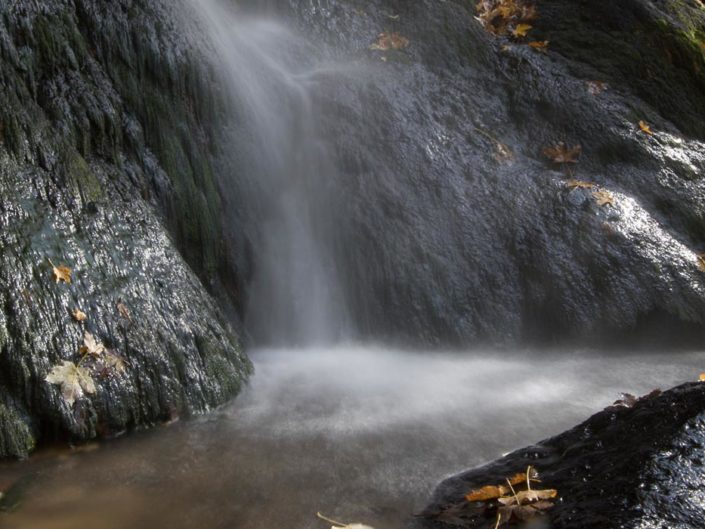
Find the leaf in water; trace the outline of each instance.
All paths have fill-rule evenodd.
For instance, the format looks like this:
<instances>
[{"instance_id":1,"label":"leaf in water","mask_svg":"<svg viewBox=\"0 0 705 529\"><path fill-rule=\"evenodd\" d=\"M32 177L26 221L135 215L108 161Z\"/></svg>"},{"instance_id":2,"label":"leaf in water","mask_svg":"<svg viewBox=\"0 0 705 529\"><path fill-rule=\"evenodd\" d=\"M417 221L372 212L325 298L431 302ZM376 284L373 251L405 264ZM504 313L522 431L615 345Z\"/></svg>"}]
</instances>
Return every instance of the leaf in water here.
<instances>
[{"instance_id":1,"label":"leaf in water","mask_svg":"<svg viewBox=\"0 0 705 529\"><path fill-rule=\"evenodd\" d=\"M94 382L91 376L87 370L69 361L63 361L61 365L54 367L50 373L46 376L45 381L51 384L60 386L63 397L69 405L73 405L77 399L83 398L84 394L94 394L96 390Z\"/></svg>"},{"instance_id":2,"label":"leaf in water","mask_svg":"<svg viewBox=\"0 0 705 529\"><path fill-rule=\"evenodd\" d=\"M77 308L72 312L72 316L76 322L83 322L87 320L87 315L82 311L78 308Z\"/></svg>"},{"instance_id":3,"label":"leaf in water","mask_svg":"<svg viewBox=\"0 0 705 529\"><path fill-rule=\"evenodd\" d=\"M84 344L80 347L79 351L83 356L89 355L95 358L97 358L101 356L105 350L104 345L99 341L90 333L86 331L84 335Z\"/></svg>"},{"instance_id":4,"label":"leaf in water","mask_svg":"<svg viewBox=\"0 0 705 529\"><path fill-rule=\"evenodd\" d=\"M641 131L648 135L653 136L653 132L650 127L647 123L643 121L639 121L638 125Z\"/></svg>"},{"instance_id":5,"label":"leaf in water","mask_svg":"<svg viewBox=\"0 0 705 529\"><path fill-rule=\"evenodd\" d=\"M572 179L565 182L566 187L572 190L575 189L591 189L595 187L595 184L588 182Z\"/></svg>"},{"instance_id":6,"label":"leaf in water","mask_svg":"<svg viewBox=\"0 0 705 529\"><path fill-rule=\"evenodd\" d=\"M368 48L371 50L385 51L394 50L399 50L407 48L410 43L409 39L395 32L390 33L388 32L384 32L379 35L377 41Z\"/></svg>"},{"instance_id":7,"label":"leaf in water","mask_svg":"<svg viewBox=\"0 0 705 529\"><path fill-rule=\"evenodd\" d=\"M52 267L53 275L56 283L63 282L67 284L71 284L71 280L72 270L65 266L55 266L53 262L50 259L49 262Z\"/></svg>"},{"instance_id":8,"label":"leaf in water","mask_svg":"<svg viewBox=\"0 0 705 529\"><path fill-rule=\"evenodd\" d=\"M599 191L593 192L593 196L596 200L598 206L603 207L608 205L615 207L615 200L613 195L608 191L601 190Z\"/></svg>"},{"instance_id":9,"label":"leaf in water","mask_svg":"<svg viewBox=\"0 0 705 529\"><path fill-rule=\"evenodd\" d=\"M569 149L563 142L560 142L553 146L544 148L542 152L544 156L556 163L566 164L567 163L578 163L578 159L582 152L582 148L579 144Z\"/></svg>"}]
</instances>

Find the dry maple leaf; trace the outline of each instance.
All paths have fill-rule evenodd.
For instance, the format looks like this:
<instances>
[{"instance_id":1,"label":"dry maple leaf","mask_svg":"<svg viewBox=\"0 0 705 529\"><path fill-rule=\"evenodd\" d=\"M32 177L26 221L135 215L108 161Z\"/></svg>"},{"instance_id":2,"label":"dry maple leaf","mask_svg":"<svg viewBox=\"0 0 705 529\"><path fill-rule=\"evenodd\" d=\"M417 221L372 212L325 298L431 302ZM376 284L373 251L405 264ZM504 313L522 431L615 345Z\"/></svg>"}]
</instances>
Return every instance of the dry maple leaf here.
<instances>
[{"instance_id":1,"label":"dry maple leaf","mask_svg":"<svg viewBox=\"0 0 705 529\"><path fill-rule=\"evenodd\" d=\"M562 141L554 146L544 148L542 152L545 156L554 162L563 164L570 163L578 163L578 158L582 152L582 148L579 144L569 149Z\"/></svg>"},{"instance_id":2,"label":"dry maple leaf","mask_svg":"<svg viewBox=\"0 0 705 529\"><path fill-rule=\"evenodd\" d=\"M67 284L71 284L71 278L72 270L64 265L56 267L50 259L49 262L52 267L54 278L56 283L63 282Z\"/></svg>"},{"instance_id":3,"label":"dry maple leaf","mask_svg":"<svg viewBox=\"0 0 705 529\"><path fill-rule=\"evenodd\" d=\"M639 121L638 125L641 131L648 135L653 136L653 132L650 127L647 123L643 121Z\"/></svg>"},{"instance_id":4,"label":"dry maple leaf","mask_svg":"<svg viewBox=\"0 0 705 529\"><path fill-rule=\"evenodd\" d=\"M368 48L371 50L385 51L394 50L399 50L407 48L410 43L409 39L395 32L390 33L388 32L384 32L379 35L377 41Z\"/></svg>"},{"instance_id":5,"label":"dry maple leaf","mask_svg":"<svg viewBox=\"0 0 705 529\"><path fill-rule=\"evenodd\" d=\"M104 345L99 341L90 333L86 331L84 334L84 344L80 347L79 352L84 356L89 355L95 358L99 357L104 353L105 349Z\"/></svg>"},{"instance_id":6,"label":"dry maple leaf","mask_svg":"<svg viewBox=\"0 0 705 529\"><path fill-rule=\"evenodd\" d=\"M595 184L589 182L573 179L571 179L565 182L565 186L571 190L576 189L591 189L595 187Z\"/></svg>"},{"instance_id":7,"label":"dry maple leaf","mask_svg":"<svg viewBox=\"0 0 705 529\"><path fill-rule=\"evenodd\" d=\"M529 46L533 49L540 52L545 53L547 52L549 44L549 41L533 41L528 43Z\"/></svg>"},{"instance_id":8,"label":"dry maple leaf","mask_svg":"<svg viewBox=\"0 0 705 529\"><path fill-rule=\"evenodd\" d=\"M88 371L84 367L76 366L73 362L67 361L63 361L61 365L55 366L50 373L46 376L45 381L51 384L60 386L63 397L69 405L73 405L77 399L82 398L84 394L92 394L96 392L96 388L93 380Z\"/></svg>"},{"instance_id":9,"label":"dry maple leaf","mask_svg":"<svg viewBox=\"0 0 705 529\"><path fill-rule=\"evenodd\" d=\"M83 322L87 320L87 315L82 311L78 308L77 308L72 312L72 316L76 322Z\"/></svg>"},{"instance_id":10,"label":"dry maple leaf","mask_svg":"<svg viewBox=\"0 0 705 529\"><path fill-rule=\"evenodd\" d=\"M599 191L593 192L593 196L596 200L598 206L603 207L608 205L615 207L615 200L613 195L608 191L601 190Z\"/></svg>"},{"instance_id":11,"label":"dry maple leaf","mask_svg":"<svg viewBox=\"0 0 705 529\"><path fill-rule=\"evenodd\" d=\"M542 490L529 490L516 492L513 496L502 497L498 499L498 502L505 506L509 506L517 504L522 505L545 500L550 500L558 496L558 492L554 489L546 489Z\"/></svg>"}]
</instances>

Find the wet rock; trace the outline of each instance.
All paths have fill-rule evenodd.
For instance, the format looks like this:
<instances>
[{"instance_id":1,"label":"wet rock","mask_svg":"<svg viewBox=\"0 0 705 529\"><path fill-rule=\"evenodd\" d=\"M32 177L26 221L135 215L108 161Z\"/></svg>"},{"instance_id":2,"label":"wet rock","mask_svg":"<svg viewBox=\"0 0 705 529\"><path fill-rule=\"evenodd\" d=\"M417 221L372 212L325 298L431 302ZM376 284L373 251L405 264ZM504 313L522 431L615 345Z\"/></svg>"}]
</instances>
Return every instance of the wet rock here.
<instances>
[{"instance_id":1,"label":"wet rock","mask_svg":"<svg viewBox=\"0 0 705 529\"><path fill-rule=\"evenodd\" d=\"M186 32L171 3L130 1L107 2L80 0L55 2L17 1L0 5L0 316L0 456L24 456L40 442L63 441L79 442L99 436L110 436L182 415L203 412L235 396L251 369L230 316L211 297L203 283L225 300L220 273L227 267L221 249L221 206L211 168L212 139L206 132L216 119L217 98L203 95L212 88L213 76L202 65L201 48L185 39ZM56 388L43 380L52 368L64 360L77 361L84 332L89 331L128 363L124 373L93 373L98 392L69 406ZM73 284L56 284L48 261L73 268ZM84 324L75 323L70 313L78 307L89 316Z\"/></svg>"},{"instance_id":2,"label":"wet rock","mask_svg":"<svg viewBox=\"0 0 705 529\"><path fill-rule=\"evenodd\" d=\"M421 529L460 527L493 528L496 520L462 499L471 490L489 484L501 483L506 477L525 470L530 465L539 470L543 488L557 488L560 497L546 516L549 526L562 529L671 527L688 528L702 528L704 489L702 468L705 442L705 387L701 382L681 386L661 394L643 398L630 407L623 406L608 408L571 430L533 446L514 452L494 462L451 478L441 484L422 516L409 523L408 528Z\"/></svg>"}]
</instances>

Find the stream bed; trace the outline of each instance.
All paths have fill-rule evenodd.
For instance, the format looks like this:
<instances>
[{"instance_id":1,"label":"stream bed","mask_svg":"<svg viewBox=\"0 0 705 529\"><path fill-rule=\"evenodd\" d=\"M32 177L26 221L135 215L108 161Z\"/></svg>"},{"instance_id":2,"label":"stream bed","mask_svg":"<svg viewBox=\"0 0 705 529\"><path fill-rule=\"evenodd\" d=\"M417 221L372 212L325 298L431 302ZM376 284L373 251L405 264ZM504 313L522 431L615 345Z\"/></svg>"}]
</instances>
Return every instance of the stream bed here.
<instances>
[{"instance_id":1,"label":"stream bed","mask_svg":"<svg viewBox=\"0 0 705 529\"><path fill-rule=\"evenodd\" d=\"M407 518L423 508L436 484L446 476L493 459L506 452L557 434L612 403L622 391L638 394L696 379L705 365L703 353L683 353L624 355L587 353L457 354L410 353L371 347L341 346L332 349L264 350L250 352L257 370L248 388L234 403L203 417L72 451L45 449L27 461L0 465L0 490L9 488L15 508L0 514L0 527L11 529L235 529L320 529L330 526L315 518L318 511L347 523L359 520L378 529L399 529Z\"/></svg>"}]
</instances>

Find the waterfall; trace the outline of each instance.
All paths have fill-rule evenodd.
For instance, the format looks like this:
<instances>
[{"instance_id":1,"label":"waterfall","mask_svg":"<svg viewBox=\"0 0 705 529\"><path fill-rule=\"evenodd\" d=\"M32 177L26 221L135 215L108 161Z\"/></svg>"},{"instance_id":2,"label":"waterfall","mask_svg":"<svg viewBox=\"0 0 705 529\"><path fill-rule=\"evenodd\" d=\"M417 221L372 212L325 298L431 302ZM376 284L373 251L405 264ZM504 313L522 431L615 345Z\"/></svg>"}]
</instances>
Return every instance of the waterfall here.
<instances>
[{"instance_id":1,"label":"waterfall","mask_svg":"<svg viewBox=\"0 0 705 529\"><path fill-rule=\"evenodd\" d=\"M194 0L193 4L202 19L211 38L235 114L231 142L237 168L224 184L225 189L234 189L243 210L236 214L244 225L237 227L246 234L251 254L252 275L247 291L246 326L257 342L267 344L305 344L330 342L338 338L343 327L343 306L332 257L322 241L331 237L327 195L334 169L321 139L316 120L316 109L308 86L314 50L288 29L269 19L244 13L225 6L218 0Z\"/></svg>"}]
</instances>

